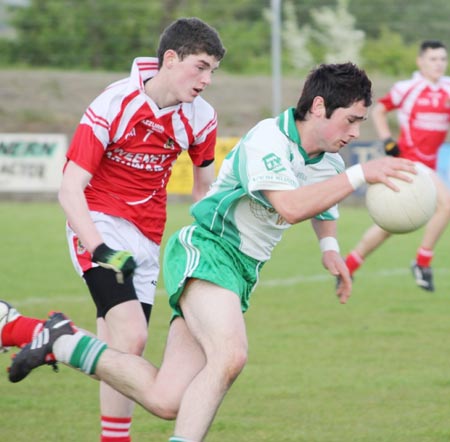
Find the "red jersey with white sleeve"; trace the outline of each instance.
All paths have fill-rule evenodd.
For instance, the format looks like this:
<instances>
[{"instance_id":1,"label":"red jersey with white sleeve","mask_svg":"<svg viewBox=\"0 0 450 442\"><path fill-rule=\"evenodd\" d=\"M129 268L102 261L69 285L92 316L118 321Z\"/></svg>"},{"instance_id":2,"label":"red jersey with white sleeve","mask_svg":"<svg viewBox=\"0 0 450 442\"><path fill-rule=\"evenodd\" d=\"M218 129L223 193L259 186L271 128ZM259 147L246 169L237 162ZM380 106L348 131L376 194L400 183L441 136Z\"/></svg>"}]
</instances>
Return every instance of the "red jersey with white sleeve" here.
<instances>
[{"instance_id":1,"label":"red jersey with white sleeve","mask_svg":"<svg viewBox=\"0 0 450 442\"><path fill-rule=\"evenodd\" d=\"M217 133L217 116L213 107L200 97L196 97L192 103L184 103L160 109L144 91L144 83L158 72L158 58L139 57L134 60L130 77L113 83L92 102L84 114L68 149L67 158L92 174L92 179L84 191L90 209L129 220L147 237L156 243L160 244L166 221L167 185L174 162L183 150L187 150L194 165L199 166L214 159L214 150Z\"/></svg>"},{"instance_id":2,"label":"red jersey with white sleeve","mask_svg":"<svg viewBox=\"0 0 450 442\"><path fill-rule=\"evenodd\" d=\"M437 83L433 83L423 77L420 73L416 72L411 79L397 82L385 96L379 100L385 107L389 111L396 109L400 128L398 143L401 157L420 162L435 170L437 161L437 154L440 147L445 140L450 125L450 77L442 77Z\"/></svg>"}]
</instances>

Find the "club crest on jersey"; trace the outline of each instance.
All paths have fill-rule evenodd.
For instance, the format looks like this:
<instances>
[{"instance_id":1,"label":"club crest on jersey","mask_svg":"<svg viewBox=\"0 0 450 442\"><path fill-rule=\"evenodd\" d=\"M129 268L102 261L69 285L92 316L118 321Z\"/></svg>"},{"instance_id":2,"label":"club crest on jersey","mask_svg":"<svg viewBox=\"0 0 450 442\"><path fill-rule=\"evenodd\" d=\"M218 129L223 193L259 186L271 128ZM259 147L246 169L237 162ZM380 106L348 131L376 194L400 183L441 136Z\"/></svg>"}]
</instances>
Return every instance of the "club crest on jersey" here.
<instances>
[{"instance_id":1,"label":"club crest on jersey","mask_svg":"<svg viewBox=\"0 0 450 442\"><path fill-rule=\"evenodd\" d=\"M282 164L280 157L279 157L273 153L270 153L262 158L263 161L266 168L266 170L277 173L281 172L286 170L284 166Z\"/></svg>"},{"instance_id":2,"label":"club crest on jersey","mask_svg":"<svg viewBox=\"0 0 450 442\"><path fill-rule=\"evenodd\" d=\"M258 219L262 221L267 222L267 220L272 219L275 224L282 226L288 224L282 216L277 213L273 207L265 207L256 200L251 199L249 206L251 213Z\"/></svg>"},{"instance_id":3,"label":"club crest on jersey","mask_svg":"<svg viewBox=\"0 0 450 442\"><path fill-rule=\"evenodd\" d=\"M83 255L87 250L78 238L77 237L76 244L76 251L77 255Z\"/></svg>"},{"instance_id":4,"label":"club crest on jersey","mask_svg":"<svg viewBox=\"0 0 450 442\"><path fill-rule=\"evenodd\" d=\"M173 139L169 138L166 142L163 147L165 148L163 149L174 149L175 145L175 143Z\"/></svg>"}]
</instances>

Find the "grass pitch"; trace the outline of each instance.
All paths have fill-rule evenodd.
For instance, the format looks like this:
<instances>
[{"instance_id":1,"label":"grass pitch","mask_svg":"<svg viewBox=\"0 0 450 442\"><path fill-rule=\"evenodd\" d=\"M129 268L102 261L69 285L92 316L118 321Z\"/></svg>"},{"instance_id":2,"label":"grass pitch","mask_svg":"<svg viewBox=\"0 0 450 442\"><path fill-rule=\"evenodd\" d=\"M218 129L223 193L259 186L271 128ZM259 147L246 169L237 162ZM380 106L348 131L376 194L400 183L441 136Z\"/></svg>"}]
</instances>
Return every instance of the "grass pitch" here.
<instances>
[{"instance_id":1,"label":"grass pitch","mask_svg":"<svg viewBox=\"0 0 450 442\"><path fill-rule=\"evenodd\" d=\"M433 294L417 289L408 268L421 238L422 231L393 237L371 257L356 275L353 295L347 305L340 305L334 294L334 280L322 268L318 246L308 222L290 229L263 270L260 284L252 297L251 307L246 315L250 348L248 365L227 396L217 416L207 440L213 442L440 442L450 441L450 373L448 337L450 333L450 278L447 271L450 260L450 237L447 231L436 249L434 264L437 291ZM44 317L49 310L63 310L80 326L93 330L95 321L93 304L83 283L72 269L65 242L64 217L57 203L0 202L0 239L1 297L10 301L24 314ZM1 440L7 442L99 441L98 383L63 365L57 375L48 367L39 368L20 384L10 384L5 373L10 354L0 355L0 416ZM154 362L160 361L166 335L169 313L161 281L151 325L147 356ZM133 442L166 441L171 434L173 423L159 420L137 406L132 430ZM347 253L371 222L363 208L342 207L339 231L342 253ZM187 204L170 204L167 234L190 221Z\"/></svg>"}]
</instances>

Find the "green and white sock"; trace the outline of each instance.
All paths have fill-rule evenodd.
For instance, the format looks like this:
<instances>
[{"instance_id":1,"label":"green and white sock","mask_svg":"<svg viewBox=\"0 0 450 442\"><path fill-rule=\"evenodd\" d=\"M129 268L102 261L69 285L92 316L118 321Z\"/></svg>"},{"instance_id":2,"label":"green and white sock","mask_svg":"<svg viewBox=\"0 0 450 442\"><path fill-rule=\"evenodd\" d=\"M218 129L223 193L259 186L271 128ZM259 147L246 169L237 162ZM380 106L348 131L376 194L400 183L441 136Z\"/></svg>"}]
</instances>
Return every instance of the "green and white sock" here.
<instances>
[{"instance_id":1,"label":"green and white sock","mask_svg":"<svg viewBox=\"0 0 450 442\"><path fill-rule=\"evenodd\" d=\"M95 374L95 370L99 359L101 355L107 347L105 343L94 337L90 337L79 331L72 335L64 335L57 339L53 346L53 352L57 360L79 369L89 375Z\"/></svg>"}]
</instances>

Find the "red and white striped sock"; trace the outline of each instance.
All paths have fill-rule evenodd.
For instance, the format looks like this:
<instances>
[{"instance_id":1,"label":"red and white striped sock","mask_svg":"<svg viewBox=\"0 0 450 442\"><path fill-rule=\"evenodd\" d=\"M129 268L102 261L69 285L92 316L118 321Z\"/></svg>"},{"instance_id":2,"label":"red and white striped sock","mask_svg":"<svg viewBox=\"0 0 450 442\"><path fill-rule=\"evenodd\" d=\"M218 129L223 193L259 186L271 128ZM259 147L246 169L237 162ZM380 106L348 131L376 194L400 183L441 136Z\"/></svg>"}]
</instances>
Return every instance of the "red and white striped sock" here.
<instances>
[{"instance_id":1,"label":"red and white striped sock","mask_svg":"<svg viewBox=\"0 0 450 442\"><path fill-rule=\"evenodd\" d=\"M130 417L121 417L101 416L101 442L131 442L130 430L132 418Z\"/></svg>"}]
</instances>

